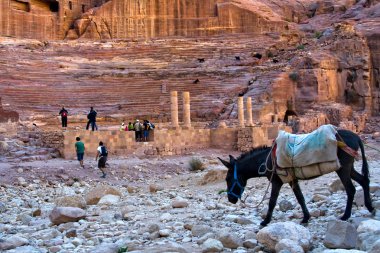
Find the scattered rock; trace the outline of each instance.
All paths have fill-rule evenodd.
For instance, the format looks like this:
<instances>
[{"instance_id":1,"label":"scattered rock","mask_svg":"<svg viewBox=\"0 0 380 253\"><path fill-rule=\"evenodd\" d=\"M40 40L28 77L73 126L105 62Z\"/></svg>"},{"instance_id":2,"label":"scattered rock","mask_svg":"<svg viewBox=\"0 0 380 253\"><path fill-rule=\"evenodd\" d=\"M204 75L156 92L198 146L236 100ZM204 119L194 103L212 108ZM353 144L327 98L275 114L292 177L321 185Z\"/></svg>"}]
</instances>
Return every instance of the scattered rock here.
<instances>
[{"instance_id":1,"label":"scattered rock","mask_svg":"<svg viewBox=\"0 0 380 253\"><path fill-rule=\"evenodd\" d=\"M193 236L196 237L200 237L206 234L207 233L213 232L212 228L208 225L194 225L191 230Z\"/></svg>"},{"instance_id":2,"label":"scattered rock","mask_svg":"<svg viewBox=\"0 0 380 253\"><path fill-rule=\"evenodd\" d=\"M114 195L106 195L104 196L99 200L98 205L113 205L118 203L120 199L120 196Z\"/></svg>"},{"instance_id":3,"label":"scattered rock","mask_svg":"<svg viewBox=\"0 0 380 253\"><path fill-rule=\"evenodd\" d=\"M336 179L332 182L331 182L328 188L331 193L334 193L338 191L343 191L345 190L343 185L340 179Z\"/></svg>"},{"instance_id":4,"label":"scattered rock","mask_svg":"<svg viewBox=\"0 0 380 253\"><path fill-rule=\"evenodd\" d=\"M201 185L205 185L211 183L213 183L225 180L227 172L227 170L219 170L214 169L207 171L207 172L203 177L199 183Z\"/></svg>"},{"instance_id":5,"label":"scattered rock","mask_svg":"<svg viewBox=\"0 0 380 253\"><path fill-rule=\"evenodd\" d=\"M121 197L122 195L118 190L110 186L105 185L101 185L89 190L85 196L86 203L89 205L96 205L103 196L108 195L114 195L119 196Z\"/></svg>"},{"instance_id":6,"label":"scattered rock","mask_svg":"<svg viewBox=\"0 0 380 253\"><path fill-rule=\"evenodd\" d=\"M62 223L79 221L80 219L84 219L86 216L86 212L82 209L74 207L55 207L51 212L49 216L50 219L53 224L58 225Z\"/></svg>"},{"instance_id":7,"label":"scattered rock","mask_svg":"<svg viewBox=\"0 0 380 253\"><path fill-rule=\"evenodd\" d=\"M183 208L188 207L189 204L188 203L186 200L174 200L172 203L172 207L175 208Z\"/></svg>"},{"instance_id":8,"label":"scattered rock","mask_svg":"<svg viewBox=\"0 0 380 253\"><path fill-rule=\"evenodd\" d=\"M217 252L221 252L223 249L223 244L219 241L215 239L209 238L202 244L202 253Z\"/></svg>"},{"instance_id":9,"label":"scattered rock","mask_svg":"<svg viewBox=\"0 0 380 253\"><path fill-rule=\"evenodd\" d=\"M296 242L292 240L288 239L282 239L276 244L275 249L275 251L278 252L282 252L299 253L304 253L304 249Z\"/></svg>"},{"instance_id":10,"label":"scattered rock","mask_svg":"<svg viewBox=\"0 0 380 253\"><path fill-rule=\"evenodd\" d=\"M26 239L22 237L15 235L12 236L7 238L5 238L0 240L0 250L8 250L16 248L24 245L29 244L29 241Z\"/></svg>"},{"instance_id":11,"label":"scattered rock","mask_svg":"<svg viewBox=\"0 0 380 253\"><path fill-rule=\"evenodd\" d=\"M223 246L227 248L235 249L242 245L242 240L241 242L240 238L235 235L231 233L223 233L217 238L221 243L222 241Z\"/></svg>"},{"instance_id":12,"label":"scattered rock","mask_svg":"<svg viewBox=\"0 0 380 253\"><path fill-rule=\"evenodd\" d=\"M351 224L347 222L338 220L336 221L331 221L328 223L327 230L324 241L324 245L328 248L339 249L351 249L355 248L357 239L357 235L356 228Z\"/></svg>"},{"instance_id":13,"label":"scattered rock","mask_svg":"<svg viewBox=\"0 0 380 253\"><path fill-rule=\"evenodd\" d=\"M257 240L269 249L273 251L275 250L275 247L278 242L283 239L287 239L291 240L295 242L299 245L306 251L309 249L311 242L311 235L308 229L300 225L296 224L292 222L281 222L279 223L275 223L261 229L257 234Z\"/></svg>"},{"instance_id":14,"label":"scattered rock","mask_svg":"<svg viewBox=\"0 0 380 253\"><path fill-rule=\"evenodd\" d=\"M284 200L283 200L279 202L279 207L281 211L285 212L293 209L294 206L293 205L290 201Z\"/></svg>"},{"instance_id":15,"label":"scattered rock","mask_svg":"<svg viewBox=\"0 0 380 253\"><path fill-rule=\"evenodd\" d=\"M78 195L74 195L72 196L65 196L57 198L55 201L56 206L61 207L75 207L83 209L85 209L87 206L86 202L84 198Z\"/></svg>"}]
</instances>

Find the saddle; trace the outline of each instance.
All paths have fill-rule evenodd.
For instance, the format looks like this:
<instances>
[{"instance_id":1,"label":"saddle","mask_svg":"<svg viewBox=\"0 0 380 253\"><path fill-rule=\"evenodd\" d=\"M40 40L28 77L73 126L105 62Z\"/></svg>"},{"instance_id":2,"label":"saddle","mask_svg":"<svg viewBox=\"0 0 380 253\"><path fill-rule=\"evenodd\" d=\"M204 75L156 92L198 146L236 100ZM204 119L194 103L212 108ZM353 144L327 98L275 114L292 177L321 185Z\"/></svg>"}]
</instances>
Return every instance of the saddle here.
<instances>
[{"instance_id":1,"label":"saddle","mask_svg":"<svg viewBox=\"0 0 380 253\"><path fill-rule=\"evenodd\" d=\"M323 125L311 133L298 135L280 131L278 136L275 141L274 147L272 153L272 157L276 164L276 172L284 183L288 183L296 179L309 179L338 170L341 167L337 155L338 141L336 137L337 132L335 127L331 125Z\"/></svg>"}]
</instances>

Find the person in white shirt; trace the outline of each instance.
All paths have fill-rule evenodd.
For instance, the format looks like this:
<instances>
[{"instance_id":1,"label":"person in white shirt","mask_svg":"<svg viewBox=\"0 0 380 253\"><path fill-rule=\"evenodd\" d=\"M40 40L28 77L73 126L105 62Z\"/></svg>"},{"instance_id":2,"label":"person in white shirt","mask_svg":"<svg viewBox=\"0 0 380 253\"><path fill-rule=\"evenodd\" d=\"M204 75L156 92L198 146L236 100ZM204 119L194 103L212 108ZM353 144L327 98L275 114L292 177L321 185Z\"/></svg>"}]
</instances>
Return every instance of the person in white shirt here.
<instances>
[{"instance_id":1,"label":"person in white shirt","mask_svg":"<svg viewBox=\"0 0 380 253\"><path fill-rule=\"evenodd\" d=\"M104 174L100 177L102 178L105 178L106 176L105 169L107 160L108 152L102 141L99 142L99 146L97 149L96 161L98 160L98 167L101 171ZM98 158L98 156L99 157L99 161Z\"/></svg>"}]
</instances>

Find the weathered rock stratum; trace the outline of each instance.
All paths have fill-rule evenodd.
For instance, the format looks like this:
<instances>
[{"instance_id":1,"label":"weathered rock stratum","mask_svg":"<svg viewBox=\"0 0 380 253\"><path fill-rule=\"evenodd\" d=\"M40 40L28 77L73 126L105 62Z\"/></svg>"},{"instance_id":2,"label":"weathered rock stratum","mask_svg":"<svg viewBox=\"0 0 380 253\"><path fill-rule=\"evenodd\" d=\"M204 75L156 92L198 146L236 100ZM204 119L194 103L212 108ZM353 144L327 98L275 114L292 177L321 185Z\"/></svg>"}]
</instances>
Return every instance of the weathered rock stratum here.
<instances>
[{"instance_id":1,"label":"weathered rock stratum","mask_svg":"<svg viewBox=\"0 0 380 253\"><path fill-rule=\"evenodd\" d=\"M325 120L338 125L345 120L353 120L356 130L361 130L366 117L379 114L380 66L379 40L380 36L380 1L266 1L231 0L183 1L131 1L123 0L101 1L60 1L56 10L52 1L28 1L30 9L22 10L19 4L4 4L0 16L2 23L0 30L2 35L24 38L36 38L45 40L28 40L3 37L0 41L0 87L4 101L20 113L21 117L36 116L55 118L56 112L62 104L69 105L74 120L84 120L89 106L102 105L98 110L100 118L146 117L165 122L170 118L169 111L170 91L190 91L192 120L236 120L236 99L238 95L253 98L254 121L270 122L274 113L281 118L290 106L302 115L309 115L317 121ZM39 18L48 18L52 25L48 28ZM42 12L50 9L54 14Z\"/></svg>"}]
</instances>

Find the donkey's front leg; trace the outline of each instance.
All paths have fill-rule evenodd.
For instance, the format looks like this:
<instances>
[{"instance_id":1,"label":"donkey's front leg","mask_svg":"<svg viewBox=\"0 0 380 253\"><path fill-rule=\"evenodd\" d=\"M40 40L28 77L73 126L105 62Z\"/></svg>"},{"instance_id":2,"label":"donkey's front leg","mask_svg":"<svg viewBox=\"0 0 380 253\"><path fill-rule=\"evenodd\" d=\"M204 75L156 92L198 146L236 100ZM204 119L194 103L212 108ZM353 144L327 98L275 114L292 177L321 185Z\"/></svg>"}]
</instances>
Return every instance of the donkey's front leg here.
<instances>
[{"instance_id":1,"label":"donkey's front leg","mask_svg":"<svg viewBox=\"0 0 380 253\"><path fill-rule=\"evenodd\" d=\"M260 225L264 227L265 226L270 222L272 217L273 211L276 205L277 199L279 195L280 190L283 184L281 180L278 178L274 177L272 181L272 186L270 199L268 207L268 211L266 217L260 224Z\"/></svg>"},{"instance_id":2,"label":"donkey's front leg","mask_svg":"<svg viewBox=\"0 0 380 253\"><path fill-rule=\"evenodd\" d=\"M303 218L301 222L302 223L308 223L310 216L309 212L305 203L305 200L299 185L297 180L294 181L289 183L292 188L297 200L301 207L303 212L304 217Z\"/></svg>"}]
</instances>

